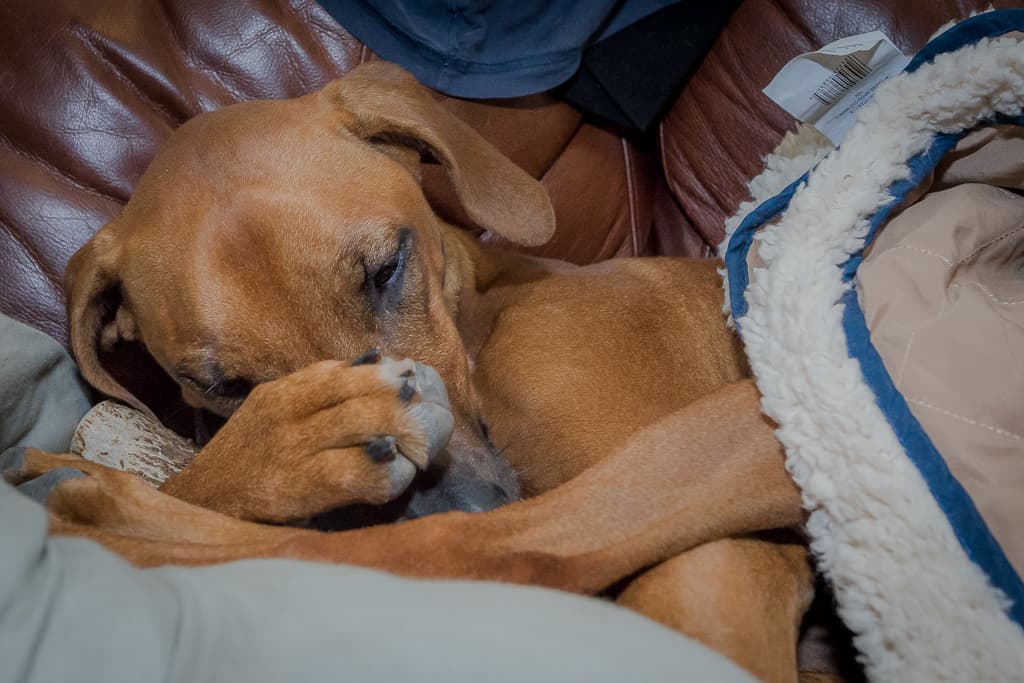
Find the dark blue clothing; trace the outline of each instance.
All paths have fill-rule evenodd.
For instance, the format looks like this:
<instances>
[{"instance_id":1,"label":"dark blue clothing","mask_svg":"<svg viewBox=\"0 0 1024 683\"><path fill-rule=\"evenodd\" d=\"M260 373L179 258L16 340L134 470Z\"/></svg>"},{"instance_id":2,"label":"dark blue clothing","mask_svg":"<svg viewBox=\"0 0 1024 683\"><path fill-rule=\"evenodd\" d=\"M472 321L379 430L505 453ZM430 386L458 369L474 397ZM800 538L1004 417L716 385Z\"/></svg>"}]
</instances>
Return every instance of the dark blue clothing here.
<instances>
[{"instance_id":1,"label":"dark blue clothing","mask_svg":"<svg viewBox=\"0 0 1024 683\"><path fill-rule=\"evenodd\" d=\"M585 47L626 27L644 17L678 0L375 0L320 0L322 6L345 28L383 58L403 66L426 85L450 95L475 98L520 96L546 91L565 82L577 71Z\"/></svg>"}]
</instances>

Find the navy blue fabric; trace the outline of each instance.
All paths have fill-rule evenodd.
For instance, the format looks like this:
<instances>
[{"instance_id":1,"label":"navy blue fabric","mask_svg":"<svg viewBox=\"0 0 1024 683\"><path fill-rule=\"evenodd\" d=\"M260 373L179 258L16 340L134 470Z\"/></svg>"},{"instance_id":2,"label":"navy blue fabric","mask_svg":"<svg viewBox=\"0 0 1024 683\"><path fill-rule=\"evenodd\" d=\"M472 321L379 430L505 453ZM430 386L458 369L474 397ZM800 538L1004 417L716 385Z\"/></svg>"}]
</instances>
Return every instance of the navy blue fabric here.
<instances>
[{"instance_id":1,"label":"navy blue fabric","mask_svg":"<svg viewBox=\"0 0 1024 683\"><path fill-rule=\"evenodd\" d=\"M940 508L950 522L965 554L986 572L992 584L1012 600L1009 616L1024 627L1024 585L969 496L949 470L945 462L893 383L872 341L855 290L851 288L844 293L841 302L844 306L843 324L850 356L858 361L865 379L907 455L921 473ZM725 257L730 283L729 295L734 318L738 319L747 312L745 292L749 283L747 256L757 230L787 209L797 187L807 179L807 175L761 205L745 219L730 238ZM982 39L1024 29L1024 10L1015 9L982 14L960 23L932 41L908 64L906 71L911 72L943 53L959 49ZM958 133L936 135L929 148L908 161L909 178L894 183L889 189L891 200L872 216L865 244L869 244L892 212L969 130ZM859 250L842 266L845 281L852 279L862 259L863 250ZM990 122L1024 125L1024 116L1012 118L1000 116Z\"/></svg>"},{"instance_id":2,"label":"navy blue fabric","mask_svg":"<svg viewBox=\"0 0 1024 683\"><path fill-rule=\"evenodd\" d=\"M519 0L504 2L483 0L320 0L320 4L346 29L384 59L401 64L423 84L450 95L477 98L513 97L546 91L567 81L579 68L583 47L613 34L648 15L680 0Z\"/></svg>"}]
</instances>

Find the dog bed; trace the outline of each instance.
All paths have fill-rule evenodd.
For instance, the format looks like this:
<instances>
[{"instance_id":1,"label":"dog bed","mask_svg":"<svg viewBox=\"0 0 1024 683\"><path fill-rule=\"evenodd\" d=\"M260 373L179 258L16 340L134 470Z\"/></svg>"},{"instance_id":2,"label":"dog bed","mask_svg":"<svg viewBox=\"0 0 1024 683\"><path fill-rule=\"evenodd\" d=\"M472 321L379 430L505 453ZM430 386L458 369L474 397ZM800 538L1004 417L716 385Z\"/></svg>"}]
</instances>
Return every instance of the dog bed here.
<instances>
[{"instance_id":1,"label":"dog bed","mask_svg":"<svg viewBox=\"0 0 1024 683\"><path fill-rule=\"evenodd\" d=\"M802 490L813 552L836 597L839 615L851 630L869 678L875 681L1024 681L1024 378L1024 103L1024 9L979 14L936 36L899 75L882 84L836 151L810 127L786 138L750 187L753 196L728 223L724 243L726 307L744 343L763 398L763 411L777 422L790 473Z\"/></svg>"}]
</instances>

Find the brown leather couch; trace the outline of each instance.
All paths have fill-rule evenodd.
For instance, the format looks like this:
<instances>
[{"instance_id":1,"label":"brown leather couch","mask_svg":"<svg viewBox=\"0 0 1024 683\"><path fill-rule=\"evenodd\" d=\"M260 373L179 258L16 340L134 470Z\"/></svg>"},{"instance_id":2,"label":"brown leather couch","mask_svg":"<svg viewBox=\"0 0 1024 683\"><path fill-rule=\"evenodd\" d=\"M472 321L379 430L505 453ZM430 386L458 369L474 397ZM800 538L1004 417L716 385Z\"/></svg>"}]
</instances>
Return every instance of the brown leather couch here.
<instances>
[{"instance_id":1,"label":"brown leather couch","mask_svg":"<svg viewBox=\"0 0 1024 683\"><path fill-rule=\"evenodd\" d=\"M243 99L291 97L314 89L373 55L311 0L6 0L0 12L0 310L67 342L61 278L69 256L119 210L156 149L173 128L197 113ZM987 2L939 0L894 3L886 0L746 0L660 126L655 139L634 140L584 120L577 111L545 94L509 101L474 102L445 98L448 105L548 188L556 209L559 227L554 239L536 252L582 263L640 254L710 255L722 233L722 222L745 195L745 182L794 121L761 94L761 89L790 57L845 35L881 28L905 51L915 51L944 20L964 16ZM440 174L426 173L430 193L442 213L459 215Z\"/></svg>"}]
</instances>

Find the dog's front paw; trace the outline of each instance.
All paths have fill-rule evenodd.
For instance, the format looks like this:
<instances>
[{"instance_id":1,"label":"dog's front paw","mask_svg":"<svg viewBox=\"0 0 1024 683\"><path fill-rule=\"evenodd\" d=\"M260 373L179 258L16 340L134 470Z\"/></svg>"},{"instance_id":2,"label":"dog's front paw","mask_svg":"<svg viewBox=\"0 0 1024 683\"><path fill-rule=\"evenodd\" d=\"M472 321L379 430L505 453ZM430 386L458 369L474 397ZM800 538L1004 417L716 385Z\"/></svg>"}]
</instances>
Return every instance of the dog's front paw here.
<instances>
[{"instance_id":1,"label":"dog's front paw","mask_svg":"<svg viewBox=\"0 0 1024 683\"><path fill-rule=\"evenodd\" d=\"M357 503L382 504L397 497L410 485L418 470L426 469L447 444L454 422L442 380L433 368L408 360L394 361L372 351L351 364L337 361L322 361L282 378L257 386L237 411L183 472L169 480L161 490L176 497L244 519L283 522L307 518L334 508Z\"/></svg>"}]
</instances>

